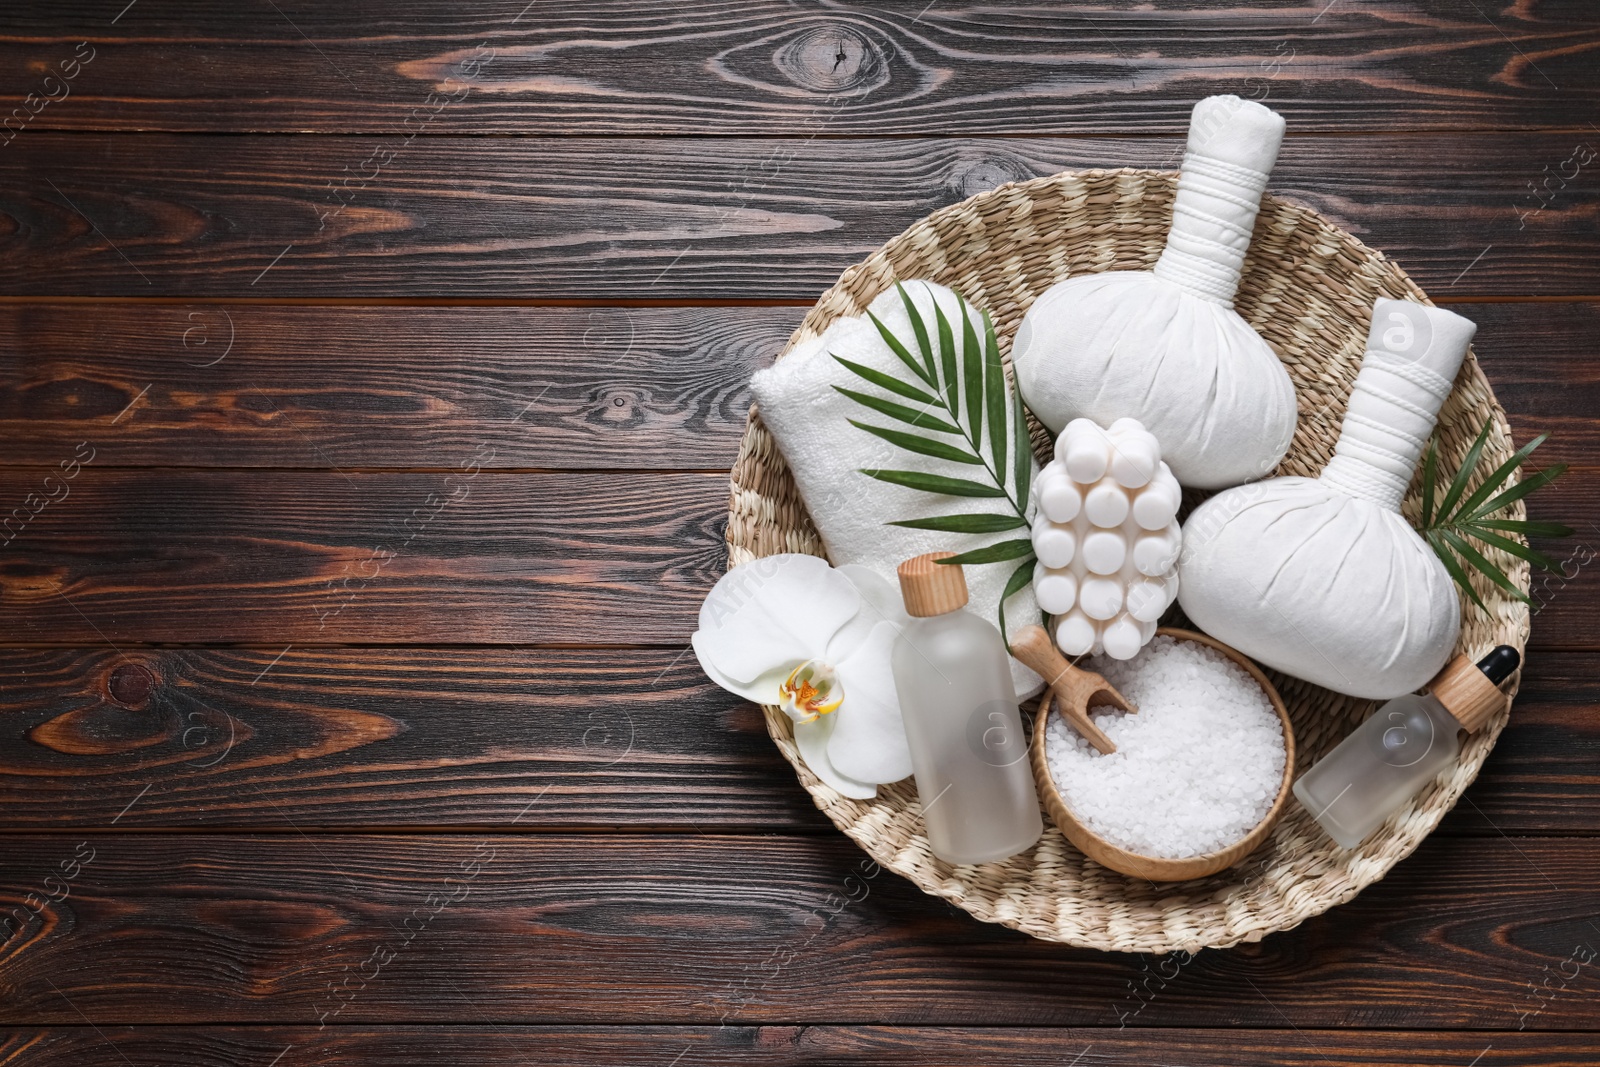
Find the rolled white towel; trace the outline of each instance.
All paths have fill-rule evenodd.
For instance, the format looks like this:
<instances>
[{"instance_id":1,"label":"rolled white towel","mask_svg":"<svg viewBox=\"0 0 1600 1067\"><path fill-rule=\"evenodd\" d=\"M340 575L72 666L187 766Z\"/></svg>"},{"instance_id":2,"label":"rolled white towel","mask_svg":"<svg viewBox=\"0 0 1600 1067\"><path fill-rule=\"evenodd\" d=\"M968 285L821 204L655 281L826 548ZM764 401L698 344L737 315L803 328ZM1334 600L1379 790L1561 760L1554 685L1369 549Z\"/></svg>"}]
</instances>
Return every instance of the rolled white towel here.
<instances>
[{"instance_id":1,"label":"rolled white towel","mask_svg":"<svg viewBox=\"0 0 1600 1067\"><path fill-rule=\"evenodd\" d=\"M756 373L751 383L763 420L787 460L803 500L835 566L861 564L893 583L897 564L916 555L939 551L961 552L1029 535L1026 528L983 535L928 531L885 525L892 521L985 511L1012 514L1005 500L936 495L880 481L858 472L863 469L906 470L969 480L982 480L981 468L907 451L849 424L849 419L916 433L911 427L878 416L833 388L837 386L900 401L864 381L834 359L835 355L904 381L910 373L865 315L838 319L819 336L802 343L771 368ZM966 609L994 624L1004 586L1020 561L964 567L970 598ZM936 345L934 301L949 320L958 351L962 336L961 302L950 288L914 280L903 285L928 327L931 342ZM898 290L891 288L870 303L870 311L915 355L918 343ZM1040 614L1031 586L1008 598L1005 607L1008 630L1039 622ZM1037 675L1013 659L1013 677L1020 697L1036 693L1043 685ZM967 304L967 314L980 341L985 330L977 309ZM1008 429L1015 406L1007 404ZM1033 504L1023 501L1031 520Z\"/></svg>"}]
</instances>

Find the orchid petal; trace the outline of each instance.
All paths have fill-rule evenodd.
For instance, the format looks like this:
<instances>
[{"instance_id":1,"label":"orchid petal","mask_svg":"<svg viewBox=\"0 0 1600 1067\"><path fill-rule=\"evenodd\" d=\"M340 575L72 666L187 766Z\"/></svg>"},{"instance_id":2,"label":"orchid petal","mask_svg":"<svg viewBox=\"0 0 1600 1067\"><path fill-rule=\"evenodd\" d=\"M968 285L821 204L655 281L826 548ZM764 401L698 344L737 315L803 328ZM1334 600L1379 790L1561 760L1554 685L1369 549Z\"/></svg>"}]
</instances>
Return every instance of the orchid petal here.
<instances>
[{"instance_id":1,"label":"orchid petal","mask_svg":"<svg viewBox=\"0 0 1600 1067\"><path fill-rule=\"evenodd\" d=\"M911 755L905 733L891 665L891 653L899 632L896 623L883 622L874 627L867 638L835 668L845 694L844 704L830 717L839 719L827 743L827 754L832 767L840 774L863 782L888 783L899 781L912 773Z\"/></svg>"},{"instance_id":2,"label":"orchid petal","mask_svg":"<svg viewBox=\"0 0 1600 1067\"><path fill-rule=\"evenodd\" d=\"M702 639L700 633L696 633L690 640L703 671L714 684L725 690L752 702L765 705L776 705L779 700L779 688L787 676L802 659L796 657L758 675L752 681L738 681L721 672L701 650Z\"/></svg>"},{"instance_id":3,"label":"orchid petal","mask_svg":"<svg viewBox=\"0 0 1600 1067\"><path fill-rule=\"evenodd\" d=\"M821 558L798 553L765 557L733 568L717 582L702 605L693 645L703 665L711 665L719 676L745 684L785 664L791 669L804 660L823 657L833 636L860 610L861 598L853 584Z\"/></svg>"},{"instance_id":4,"label":"orchid petal","mask_svg":"<svg viewBox=\"0 0 1600 1067\"><path fill-rule=\"evenodd\" d=\"M795 724L793 731L795 740L805 765L823 782L847 798L865 800L876 796L876 785L851 779L838 771L830 762L828 753L830 739L840 720L837 712L807 723Z\"/></svg>"},{"instance_id":5,"label":"orchid petal","mask_svg":"<svg viewBox=\"0 0 1600 1067\"><path fill-rule=\"evenodd\" d=\"M891 621L901 626L909 623L910 617L905 613L901 594L897 586L884 579L875 571L859 564L847 564L836 569L846 577L857 590L861 598L861 607L857 614L835 635L827 651L830 663L842 659L861 644L876 625L885 621Z\"/></svg>"}]
</instances>

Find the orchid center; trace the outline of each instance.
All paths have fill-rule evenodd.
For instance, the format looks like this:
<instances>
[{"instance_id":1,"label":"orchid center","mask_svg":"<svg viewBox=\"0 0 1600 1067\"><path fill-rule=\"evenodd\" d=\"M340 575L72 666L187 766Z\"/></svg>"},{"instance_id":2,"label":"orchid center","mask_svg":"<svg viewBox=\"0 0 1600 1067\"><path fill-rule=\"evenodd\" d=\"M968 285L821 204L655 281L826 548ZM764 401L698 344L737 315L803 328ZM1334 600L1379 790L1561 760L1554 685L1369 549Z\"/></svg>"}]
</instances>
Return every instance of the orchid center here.
<instances>
[{"instance_id":1,"label":"orchid center","mask_svg":"<svg viewBox=\"0 0 1600 1067\"><path fill-rule=\"evenodd\" d=\"M808 660L795 668L781 685L779 691L779 706L797 723L808 723L836 710L844 699L843 688L832 666L819 660Z\"/></svg>"}]
</instances>

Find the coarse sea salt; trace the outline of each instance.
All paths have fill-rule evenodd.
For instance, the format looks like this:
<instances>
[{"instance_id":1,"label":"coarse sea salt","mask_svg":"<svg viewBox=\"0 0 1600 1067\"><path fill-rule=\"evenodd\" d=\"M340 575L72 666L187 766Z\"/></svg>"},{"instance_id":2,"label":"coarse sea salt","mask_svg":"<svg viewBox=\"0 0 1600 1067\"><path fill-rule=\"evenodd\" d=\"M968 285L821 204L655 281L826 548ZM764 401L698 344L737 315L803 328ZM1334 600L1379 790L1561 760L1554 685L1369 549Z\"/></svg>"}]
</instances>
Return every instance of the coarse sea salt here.
<instances>
[{"instance_id":1,"label":"coarse sea salt","mask_svg":"<svg viewBox=\"0 0 1600 1067\"><path fill-rule=\"evenodd\" d=\"M1242 667L1211 647L1158 634L1136 657L1123 661L1097 656L1082 665L1101 674L1140 710L1134 715L1108 708L1091 709L1092 718L1118 748L1114 754L1100 754L1056 713L1048 717L1046 757L1057 792L1080 820L1103 839L1141 855L1174 859L1206 854L1238 842L1268 814L1282 784L1286 752L1281 721L1264 691Z\"/></svg>"}]
</instances>

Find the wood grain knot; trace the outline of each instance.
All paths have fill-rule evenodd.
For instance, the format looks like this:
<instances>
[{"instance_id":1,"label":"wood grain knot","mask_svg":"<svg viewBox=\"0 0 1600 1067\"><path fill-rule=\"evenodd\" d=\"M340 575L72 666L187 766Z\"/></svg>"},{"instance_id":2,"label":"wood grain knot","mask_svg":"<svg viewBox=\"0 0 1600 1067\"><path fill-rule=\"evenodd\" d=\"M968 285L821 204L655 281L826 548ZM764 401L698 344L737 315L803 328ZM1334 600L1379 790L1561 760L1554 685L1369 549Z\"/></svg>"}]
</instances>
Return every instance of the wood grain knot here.
<instances>
[{"instance_id":1,"label":"wood grain knot","mask_svg":"<svg viewBox=\"0 0 1600 1067\"><path fill-rule=\"evenodd\" d=\"M144 666L133 664L123 664L114 669L108 677L107 690L112 699L123 706L132 708L142 706L148 699L156 681L154 675Z\"/></svg>"},{"instance_id":2,"label":"wood grain knot","mask_svg":"<svg viewBox=\"0 0 1600 1067\"><path fill-rule=\"evenodd\" d=\"M880 41L857 27L842 22L828 22L803 29L786 41L780 42L772 53L773 64L784 79L796 86L817 93L863 95L887 83L889 79L887 58L894 51L886 40Z\"/></svg>"},{"instance_id":3,"label":"wood grain knot","mask_svg":"<svg viewBox=\"0 0 1600 1067\"><path fill-rule=\"evenodd\" d=\"M160 662L154 657L136 663L124 657L91 671L84 679L88 701L83 701L75 690L69 707L27 731L30 742L63 755L113 761L120 770L145 770L184 763L197 767L213 767L255 734L250 726L213 706L210 698L201 699L176 662Z\"/></svg>"},{"instance_id":4,"label":"wood grain knot","mask_svg":"<svg viewBox=\"0 0 1600 1067\"><path fill-rule=\"evenodd\" d=\"M597 421L610 428L628 428L642 425L646 416L645 397L642 393L620 387L615 387L601 391L600 402L591 421Z\"/></svg>"},{"instance_id":5,"label":"wood grain knot","mask_svg":"<svg viewBox=\"0 0 1600 1067\"><path fill-rule=\"evenodd\" d=\"M948 185L963 199L992 190L1009 182L1026 180L1036 176L1033 169L1024 160L1002 155L985 154L979 157L958 159L952 169Z\"/></svg>"}]
</instances>

